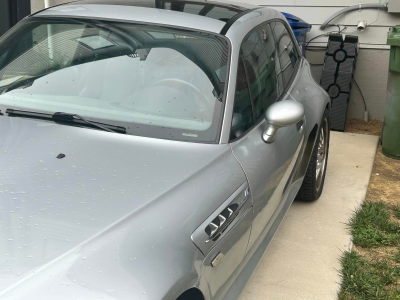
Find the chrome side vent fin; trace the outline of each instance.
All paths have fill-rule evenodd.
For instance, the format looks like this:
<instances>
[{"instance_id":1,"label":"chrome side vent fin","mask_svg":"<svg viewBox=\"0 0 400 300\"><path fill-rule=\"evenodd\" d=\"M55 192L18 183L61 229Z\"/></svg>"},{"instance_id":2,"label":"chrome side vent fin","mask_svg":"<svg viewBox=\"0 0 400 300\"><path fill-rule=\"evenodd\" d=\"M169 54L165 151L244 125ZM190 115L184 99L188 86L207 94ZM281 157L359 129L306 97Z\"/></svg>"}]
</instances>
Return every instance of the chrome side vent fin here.
<instances>
[{"instance_id":1,"label":"chrome side vent fin","mask_svg":"<svg viewBox=\"0 0 400 300\"><path fill-rule=\"evenodd\" d=\"M216 231L217 231L219 227L215 224L212 221L206 228L206 233L210 236L214 235Z\"/></svg>"},{"instance_id":2,"label":"chrome side vent fin","mask_svg":"<svg viewBox=\"0 0 400 300\"><path fill-rule=\"evenodd\" d=\"M235 218L237 216L239 209L239 204L236 203L231 205L222 211L205 229L206 234L210 237L206 240L206 244L207 243L211 240L216 241L224 231Z\"/></svg>"},{"instance_id":3,"label":"chrome side vent fin","mask_svg":"<svg viewBox=\"0 0 400 300\"><path fill-rule=\"evenodd\" d=\"M201 252L206 256L217 244L221 242L225 235L227 235L231 229L234 229L236 225L252 208L251 192L247 181L244 181L228 199L216 207L213 211L196 229L191 235L191 239ZM249 212L253 214L253 211Z\"/></svg>"},{"instance_id":4,"label":"chrome side vent fin","mask_svg":"<svg viewBox=\"0 0 400 300\"><path fill-rule=\"evenodd\" d=\"M220 226L222 226L225 222L227 218L225 217L221 214L219 215L218 216L220 222Z\"/></svg>"}]
</instances>

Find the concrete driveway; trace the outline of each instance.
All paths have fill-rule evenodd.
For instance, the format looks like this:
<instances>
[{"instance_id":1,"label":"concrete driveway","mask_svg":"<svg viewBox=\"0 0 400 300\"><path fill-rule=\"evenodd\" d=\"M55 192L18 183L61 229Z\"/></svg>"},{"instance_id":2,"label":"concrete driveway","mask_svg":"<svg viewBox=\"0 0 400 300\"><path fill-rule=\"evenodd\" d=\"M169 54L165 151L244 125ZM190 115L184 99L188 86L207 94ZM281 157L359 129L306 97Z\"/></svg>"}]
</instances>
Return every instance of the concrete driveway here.
<instances>
[{"instance_id":1,"label":"concrete driveway","mask_svg":"<svg viewBox=\"0 0 400 300\"><path fill-rule=\"evenodd\" d=\"M337 293L340 287L340 277L338 272L341 268L339 259L343 251L351 249L351 237L346 228L346 224L353 212L364 200L366 192L378 142L378 137L374 136L332 132L331 135L328 165L324 190L321 197L317 202L311 203L294 202L271 243L239 298L241 300L329 300L337 299Z\"/></svg>"}]
</instances>

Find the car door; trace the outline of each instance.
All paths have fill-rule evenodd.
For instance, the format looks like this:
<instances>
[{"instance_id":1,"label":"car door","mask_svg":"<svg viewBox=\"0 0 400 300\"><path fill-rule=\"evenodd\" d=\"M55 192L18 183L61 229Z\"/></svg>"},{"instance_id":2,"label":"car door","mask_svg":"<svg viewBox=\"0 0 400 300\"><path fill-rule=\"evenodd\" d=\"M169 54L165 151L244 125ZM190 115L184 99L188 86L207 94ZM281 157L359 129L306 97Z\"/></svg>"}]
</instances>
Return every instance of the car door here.
<instances>
[{"instance_id":1,"label":"car door","mask_svg":"<svg viewBox=\"0 0 400 300\"><path fill-rule=\"evenodd\" d=\"M192 240L205 256L202 266L202 274L199 285L200 289L205 293L206 299L222 299L231 287L239 271L248 245L253 217L253 204L247 179L237 190L233 192L232 196L228 199L206 219L192 235ZM241 114L241 122L245 122L245 124L240 123L238 130L248 128L254 124L253 120L252 107L248 93L246 78L242 64L239 64L239 71L236 80L236 96L235 101L240 108ZM215 240L210 237L210 232L215 230L215 236L221 228L223 230L221 235ZM230 225L224 231L222 226Z\"/></svg>"},{"instance_id":2,"label":"car door","mask_svg":"<svg viewBox=\"0 0 400 300\"><path fill-rule=\"evenodd\" d=\"M263 141L262 135L267 126L264 115L269 106L276 101L291 99L287 92L298 68L300 58L298 49L290 31L282 21L264 23L250 32L244 40L241 47L241 55L243 74L238 74L238 78L243 77L246 82L248 92L244 92L237 89L233 115L231 134L231 144L233 153L243 168L249 182L253 200L254 217L248 249L250 249L260 236L266 234L266 228L280 204L291 180L291 174L304 141L304 132L302 124L304 119L295 125L279 129L273 142L268 144ZM239 67L238 72L242 72Z\"/></svg>"}]
</instances>

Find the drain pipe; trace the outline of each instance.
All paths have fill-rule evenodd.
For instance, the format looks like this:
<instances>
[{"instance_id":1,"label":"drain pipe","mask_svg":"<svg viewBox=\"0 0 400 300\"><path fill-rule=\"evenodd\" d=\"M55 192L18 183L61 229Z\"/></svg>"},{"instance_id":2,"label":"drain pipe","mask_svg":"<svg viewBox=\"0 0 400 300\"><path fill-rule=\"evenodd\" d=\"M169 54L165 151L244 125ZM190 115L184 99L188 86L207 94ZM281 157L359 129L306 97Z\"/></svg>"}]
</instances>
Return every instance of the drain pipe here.
<instances>
[{"instance_id":1,"label":"drain pipe","mask_svg":"<svg viewBox=\"0 0 400 300\"><path fill-rule=\"evenodd\" d=\"M48 24L47 27L48 38L47 41L48 45L49 57L52 61L54 57L54 53L52 39L52 28L50 24ZM44 0L45 9L49 8L51 6L50 4L50 0Z\"/></svg>"},{"instance_id":2,"label":"drain pipe","mask_svg":"<svg viewBox=\"0 0 400 300\"><path fill-rule=\"evenodd\" d=\"M361 4L361 3L358 5L352 6L345 8L342 10L341 10L330 17L321 25L320 29L323 30L332 20L345 13L356 10L362 11L360 10L365 9L381 9L388 10L388 3L380 4Z\"/></svg>"}]
</instances>

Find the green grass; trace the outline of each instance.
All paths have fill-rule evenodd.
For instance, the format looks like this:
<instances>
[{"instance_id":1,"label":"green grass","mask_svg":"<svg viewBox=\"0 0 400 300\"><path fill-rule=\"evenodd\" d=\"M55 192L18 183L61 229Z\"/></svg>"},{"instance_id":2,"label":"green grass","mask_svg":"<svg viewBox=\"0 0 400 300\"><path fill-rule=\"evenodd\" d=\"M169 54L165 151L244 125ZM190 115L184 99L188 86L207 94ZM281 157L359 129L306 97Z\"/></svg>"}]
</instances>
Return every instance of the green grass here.
<instances>
[{"instance_id":1,"label":"green grass","mask_svg":"<svg viewBox=\"0 0 400 300\"><path fill-rule=\"evenodd\" d=\"M354 216L350 219L350 227L354 244L366 248L370 248L382 246L396 246L400 245L400 225L390 221L391 210L388 207L384 202L366 202L356 211ZM394 209L393 212L395 214Z\"/></svg>"},{"instance_id":2,"label":"green grass","mask_svg":"<svg viewBox=\"0 0 400 300\"><path fill-rule=\"evenodd\" d=\"M392 264L389 260L379 260L369 261L354 251L352 252L345 252L341 260L343 268L342 273L342 287L339 295L339 299L346 300L396 300L400 299L400 267Z\"/></svg>"},{"instance_id":3,"label":"green grass","mask_svg":"<svg viewBox=\"0 0 400 300\"><path fill-rule=\"evenodd\" d=\"M353 238L353 244L364 249L366 253L364 257L355 251L344 253L341 259L342 267L342 286L339 295L339 300L400 300L400 224L390 221L391 217L400 218L400 207L387 204L383 202L365 202L355 213L351 219L349 225ZM390 251L387 251L387 246L391 246ZM375 254L379 252L379 260ZM393 247L397 247L396 251L393 252Z\"/></svg>"},{"instance_id":4,"label":"green grass","mask_svg":"<svg viewBox=\"0 0 400 300\"><path fill-rule=\"evenodd\" d=\"M400 246L397 252L396 252L393 258L393 259L396 263L400 263Z\"/></svg>"},{"instance_id":5,"label":"green grass","mask_svg":"<svg viewBox=\"0 0 400 300\"><path fill-rule=\"evenodd\" d=\"M400 220L400 205L392 205L392 207L391 207L394 217L395 217Z\"/></svg>"}]
</instances>

